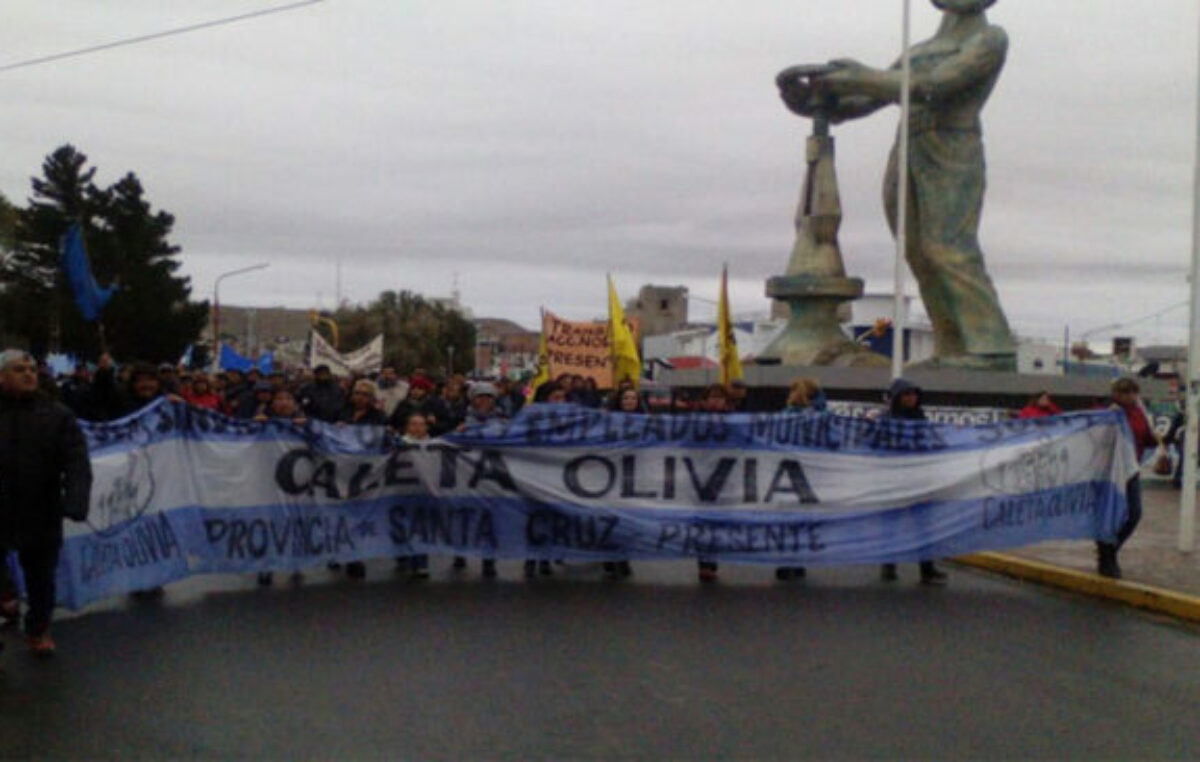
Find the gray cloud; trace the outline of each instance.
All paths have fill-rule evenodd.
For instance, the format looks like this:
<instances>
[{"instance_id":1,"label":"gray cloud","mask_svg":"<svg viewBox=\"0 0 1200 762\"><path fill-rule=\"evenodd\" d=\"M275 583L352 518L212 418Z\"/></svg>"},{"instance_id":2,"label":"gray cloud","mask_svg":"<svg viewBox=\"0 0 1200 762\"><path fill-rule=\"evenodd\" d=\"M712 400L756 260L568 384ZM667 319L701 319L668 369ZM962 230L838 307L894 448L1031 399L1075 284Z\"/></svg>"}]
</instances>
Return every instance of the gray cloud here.
<instances>
[{"instance_id":1,"label":"gray cloud","mask_svg":"<svg viewBox=\"0 0 1200 762\"><path fill-rule=\"evenodd\" d=\"M222 300L304 307L333 299L335 262L342 258L345 296L365 301L386 287L447 294L457 272L465 300L481 313L534 323L539 305L579 318L604 312L603 273L612 272L625 296L648 281L687 285L699 296L715 295L720 265L730 262L735 310L766 309L763 281L786 266L806 125L781 107L771 80L784 65L848 55L881 66L898 55L900 4L881 0L708 2L608 0L419 1L331 0L295 13L0 75L6 106L1 113L0 192L22 201L44 155L67 140L90 155L104 182L136 170L155 204L175 214L185 270L203 298L219 272L250 262L270 261L271 270L224 284ZM985 115L990 190L981 237L1007 312L1018 329L1053 337L1141 316L1185 298L1190 246L1197 9L1187 0L1156 0L1152 14L1123 0L1003 0L990 13L1013 39L1007 69ZM248 0L218 0L184 7L145 0L99 5L82 0L42 0L6 10L0 46L9 61L264 7ZM897 120L894 109L837 129L847 268L875 290L890 289L893 249L881 212L878 186ZM1144 340L1182 340L1186 309L1136 326ZM916 1L914 38L932 33L937 13Z\"/></svg>"}]
</instances>

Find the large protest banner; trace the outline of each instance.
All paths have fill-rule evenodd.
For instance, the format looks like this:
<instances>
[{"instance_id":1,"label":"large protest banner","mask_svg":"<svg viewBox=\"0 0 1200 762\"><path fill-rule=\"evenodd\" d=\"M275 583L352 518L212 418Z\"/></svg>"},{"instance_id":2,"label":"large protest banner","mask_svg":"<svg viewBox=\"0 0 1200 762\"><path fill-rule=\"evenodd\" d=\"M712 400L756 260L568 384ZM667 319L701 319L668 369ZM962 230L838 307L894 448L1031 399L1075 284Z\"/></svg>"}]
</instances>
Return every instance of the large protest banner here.
<instances>
[{"instance_id":1,"label":"large protest banner","mask_svg":"<svg viewBox=\"0 0 1200 762\"><path fill-rule=\"evenodd\" d=\"M59 571L60 601L68 607L202 573L283 570L357 559L427 553L580 560L692 558L809 566L919 560L1056 539L1112 539L1127 514L1123 486L1135 470L1131 436L1120 412L1100 411L971 427L892 420L862 420L828 414L628 415L561 405L531 405L509 423L417 444L393 440L381 428L245 421L163 400L120 422L84 425L96 474L88 523L69 523Z\"/></svg>"},{"instance_id":2,"label":"large protest banner","mask_svg":"<svg viewBox=\"0 0 1200 762\"><path fill-rule=\"evenodd\" d=\"M335 376L348 376L356 374L368 375L377 373L382 369L383 351L383 337L381 333L362 347L349 353L340 353L333 347L316 331L311 331L308 364L311 369L321 365L327 365Z\"/></svg>"}]
</instances>

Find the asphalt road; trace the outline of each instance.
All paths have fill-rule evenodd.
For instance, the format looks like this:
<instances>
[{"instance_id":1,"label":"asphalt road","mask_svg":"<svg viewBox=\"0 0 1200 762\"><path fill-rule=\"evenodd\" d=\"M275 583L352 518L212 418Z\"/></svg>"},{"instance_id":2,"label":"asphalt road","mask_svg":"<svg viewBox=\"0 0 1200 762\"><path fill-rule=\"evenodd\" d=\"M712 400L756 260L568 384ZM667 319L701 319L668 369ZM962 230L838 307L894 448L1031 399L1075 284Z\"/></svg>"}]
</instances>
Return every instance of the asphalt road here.
<instances>
[{"instance_id":1,"label":"asphalt road","mask_svg":"<svg viewBox=\"0 0 1200 762\"><path fill-rule=\"evenodd\" d=\"M553 579L524 582L518 564L502 563L500 581L481 582L476 569L455 577L444 559L434 559L434 579L421 583L394 576L389 563L375 562L366 584L314 570L304 584L256 590L253 579L230 577L191 580L171 587L161 602L123 602L54 624L61 653L51 662L34 662L10 631L0 673L0 756L45 758L496 759L860 759L864 758L1021 759L1200 758L1200 631L1106 604L953 568L947 588L920 587L914 566L902 566L900 583L881 583L874 568L813 570L806 582L776 584L769 569L724 567L719 585L700 587L690 564L637 564L633 581L605 582L594 564L560 568Z\"/></svg>"}]
</instances>

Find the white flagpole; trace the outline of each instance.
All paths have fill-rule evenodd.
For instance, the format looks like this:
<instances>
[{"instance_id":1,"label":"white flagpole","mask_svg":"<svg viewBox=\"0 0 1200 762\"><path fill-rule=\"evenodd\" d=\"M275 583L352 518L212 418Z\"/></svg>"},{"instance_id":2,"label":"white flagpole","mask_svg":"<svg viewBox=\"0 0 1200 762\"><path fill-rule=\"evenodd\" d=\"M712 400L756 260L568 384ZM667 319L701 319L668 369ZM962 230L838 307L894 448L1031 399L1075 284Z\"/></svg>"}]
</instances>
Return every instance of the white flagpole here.
<instances>
[{"instance_id":1,"label":"white flagpole","mask_svg":"<svg viewBox=\"0 0 1200 762\"><path fill-rule=\"evenodd\" d=\"M1195 533L1197 459L1200 406L1200 320L1200 106L1198 106L1196 128L1196 147L1193 196L1193 234L1190 276L1190 320L1188 361L1187 365L1185 441L1182 454L1183 462L1178 547L1181 552L1190 552L1194 551ZM1200 70L1196 79L1200 93Z\"/></svg>"},{"instance_id":2,"label":"white flagpole","mask_svg":"<svg viewBox=\"0 0 1200 762\"><path fill-rule=\"evenodd\" d=\"M898 142L896 250L894 268L894 288L892 354L892 379L898 378L903 374L904 357L905 257L907 245L907 219L909 180L908 168L909 158L909 125L910 103L911 65L909 52L910 34L911 0L903 0L903 17L900 102L901 110Z\"/></svg>"}]
</instances>

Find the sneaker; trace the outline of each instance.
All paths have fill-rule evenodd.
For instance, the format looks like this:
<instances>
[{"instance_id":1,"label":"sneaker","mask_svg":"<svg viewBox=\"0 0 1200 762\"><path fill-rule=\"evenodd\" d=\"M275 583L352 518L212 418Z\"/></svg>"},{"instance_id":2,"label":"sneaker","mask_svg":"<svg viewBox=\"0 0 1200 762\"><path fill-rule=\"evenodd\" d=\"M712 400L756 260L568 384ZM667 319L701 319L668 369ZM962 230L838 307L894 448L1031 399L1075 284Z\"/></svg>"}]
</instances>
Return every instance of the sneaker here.
<instances>
[{"instance_id":1,"label":"sneaker","mask_svg":"<svg viewBox=\"0 0 1200 762\"><path fill-rule=\"evenodd\" d=\"M488 579L493 579L497 577L496 563L494 559L484 559L482 563L482 570L481 570L483 578Z\"/></svg>"},{"instance_id":2,"label":"sneaker","mask_svg":"<svg viewBox=\"0 0 1200 762\"><path fill-rule=\"evenodd\" d=\"M716 563L708 562L700 562L699 567L698 576L701 583L711 583L718 581L718 567Z\"/></svg>"},{"instance_id":3,"label":"sneaker","mask_svg":"<svg viewBox=\"0 0 1200 762\"><path fill-rule=\"evenodd\" d=\"M350 579L359 580L365 579L366 575L366 570L365 563L360 561L350 562L346 564L346 574Z\"/></svg>"},{"instance_id":4,"label":"sneaker","mask_svg":"<svg viewBox=\"0 0 1200 762\"><path fill-rule=\"evenodd\" d=\"M894 563L886 563L881 566L881 580L885 582L892 582L897 580L898 576L896 566Z\"/></svg>"},{"instance_id":5,"label":"sneaker","mask_svg":"<svg viewBox=\"0 0 1200 762\"><path fill-rule=\"evenodd\" d=\"M273 581L273 573L269 571L264 572L259 572L257 576L257 582L260 587L270 587Z\"/></svg>"},{"instance_id":6,"label":"sneaker","mask_svg":"<svg viewBox=\"0 0 1200 762\"><path fill-rule=\"evenodd\" d=\"M411 570L411 578L418 580L425 580L429 578L429 570L425 567L416 567Z\"/></svg>"},{"instance_id":7,"label":"sneaker","mask_svg":"<svg viewBox=\"0 0 1200 762\"><path fill-rule=\"evenodd\" d=\"M466 561L465 557L459 556L454 556L452 564L452 569L456 571L460 571L466 569Z\"/></svg>"},{"instance_id":8,"label":"sneaker","mask_svg":"<svg viewBox=\"0 0 1200 762\"><path fill-rule=\"evenodd\" d=\"M56 645L48 631L38 635L31 635L27 636L27 644L32 655L39 658L48 658L54 655L56 651Z\"/></svg>"},{"instance_id":9,"label":"sneaker","mask_svg":"<svg viewBox=\"0 0 1200 762\"><path fill-rule=\"evenodd\" d=\"M524 562L523 570L525 578L531 578L535 577L537 565L535 560L529 559Z\"/></svg>"},{"instance_id":10,"label":"sneaker","mask_svg":"<svg viewBox=\"0 0 1200 762\"><path fill-rule=\"evenodd\" d=\"M331 561L326 564L329 571L339 571L342 567L341 562Z\"/></svg>"},{"instance_id":11,"label":"sneaker","mask_svg":"<svg viewBox=\"0 0 1200 762\"><path fill-rule=\"evenodd\" d=\"M633 573L630 562L626 560L617 562L617 570L620 576L624 578L631 577Z\"/></svg>"},{"instance_id":12,"label":"sneaker","mask_svg":"<svg viewBox=\"0 0 1200 762\"><path fill-rule=\"evenodd\" d=\"M543 560L538 562L537 568L540 575L543 576L553 576L553 571L550 562L545 560Z\"/></svg>"},{"instance_id":13,"label":"sneaker","mask_svg":"<svg viewBox=\"0 0 1200 762\"><path fill-rule=\"evenodd\" d=\"M606 578L611 579L617 578L619 574L616 562L603 562L602 567L603 573Z\"/></svg>"},{"instance_id":14,"label":"sneaker","mask_svg":"<svg viewBox=\"0 0 1200 762\"><path fill-rule=\"evenodd\" d=\"M775 569L775 579L782 582L792 580L792 569L788 567L779 567Z\"/></svg>"}]
</instances>

